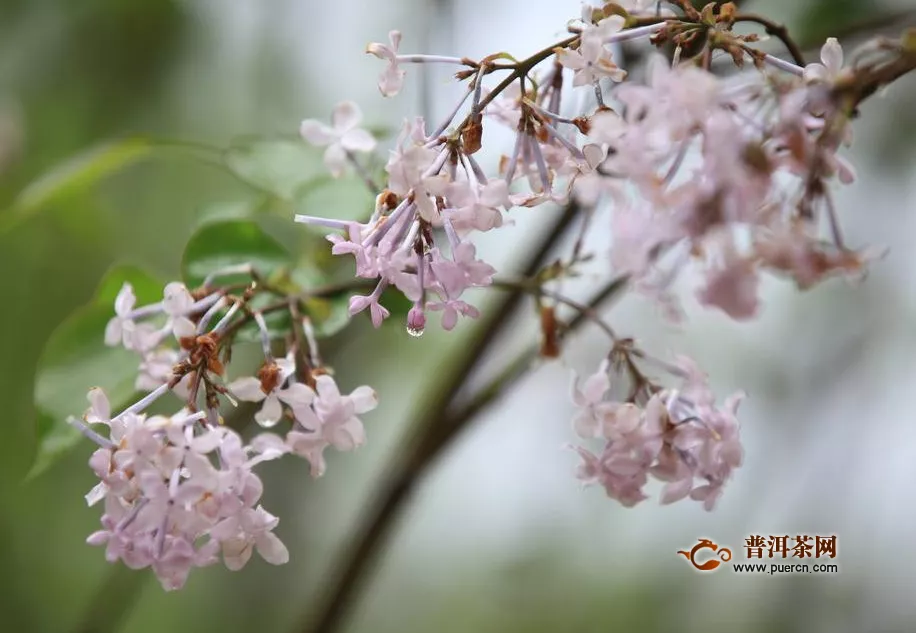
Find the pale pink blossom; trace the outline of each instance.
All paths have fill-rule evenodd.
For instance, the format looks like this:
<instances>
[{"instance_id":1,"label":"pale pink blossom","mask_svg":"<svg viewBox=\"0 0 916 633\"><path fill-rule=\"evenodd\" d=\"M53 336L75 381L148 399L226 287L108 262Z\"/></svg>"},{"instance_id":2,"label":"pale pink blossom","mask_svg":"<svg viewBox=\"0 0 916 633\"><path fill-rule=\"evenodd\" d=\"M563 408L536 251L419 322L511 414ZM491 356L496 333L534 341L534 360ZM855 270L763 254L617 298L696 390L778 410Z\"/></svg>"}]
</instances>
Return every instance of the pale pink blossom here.
<instances>
[{"instance_id":1,"label":"pale pink blossom","mask_svg":"<svg viewBox=\"0 0 916 633\"><path fill-rule=\"evenodd\" d=\"M626 72L618 67L613 61L610 51L603 45L602 38L605 34L602 30L601 34L587 32L583 34L578 50L572 50L564 48L557 49L557 59L565 67L574 70L573 86L589 85L603 78L609 78L613 81L620 82L626 77ZM618 31L623 21L621 17L608 25L608 31L616 25Z\"/></svg>"},{"instance_id":2,"label":"pale pink blossom","mask_svg":"<svg viewBox=\"0 0 916 633\"><path fill-rule=\"evenodd\" d=\"M116 316L109 320L106 326L104 339L107 346L122 345L129 348L134 324L130 315L136 303L136 298L131 284L125 282L116 297L114 305Z\"/></svg>"},{"instance_id":3,"label":"pale pink blossom","mask_svg":"<svg viewBox=\"0 0 916 633\"><path fill-rule=\"evenodd\" d=\"M398 51L401 39L401 32L392 29L389 33L389 45L378 43L371 43L366 47L366 52L389 62L379 77L378 86L382 96L389 97L396 95L401 89L406 71L400 68L398 61Z\"/></svg>"},{"instance_id":4,"label":"pale pink blossom","mask_svg":"<svg viewBox=\"0 0 916 633\"><path fill-rule=\"evenodd\" d=\"M368 131L359 127L362 117L362 113L358 105L351 101L345 101L336 105L332 113L332 126L328 126L314 119L304 120L300 126L300 136L314 146L327 147L324 156L324 162L332 176L337 177L342 175L348 163L348 155L353 152L370 152L376 147L376 141Z\"/></svg>"},{"instance_id":5,"label":"pale pink blossom","mask_svg":"<svg viewBox=\"0 0 916 633\"><path fill-rule=\"evenodd\" d=\"M841 75L843 68L844 54L841 46L836 38L830 36L821 48L820 53L820 63L811 63L806 65L804 69L804 77L806 81L815 82L830 82L834 81Z\"/></svg>"}]
</instances>

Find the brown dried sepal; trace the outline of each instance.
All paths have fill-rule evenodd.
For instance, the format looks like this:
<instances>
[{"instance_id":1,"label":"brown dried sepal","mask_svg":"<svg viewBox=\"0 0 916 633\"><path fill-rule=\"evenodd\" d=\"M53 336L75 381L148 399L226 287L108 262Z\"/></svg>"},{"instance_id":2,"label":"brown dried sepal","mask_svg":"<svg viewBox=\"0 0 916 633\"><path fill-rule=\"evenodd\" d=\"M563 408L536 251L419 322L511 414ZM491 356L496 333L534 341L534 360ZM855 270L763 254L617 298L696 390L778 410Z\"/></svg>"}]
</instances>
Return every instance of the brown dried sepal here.
<instances>
[{"instance_id":1,"label":"brown dried sepal","mask_svg":"<svg viewBox=\"0 0 916 633\"><path fill-rule=\"evenodd\" d=\"M482 145L482 134L483 130L482 123L482 115L478 113L467 122L461 131L462 148L465 154L469 155L478 152Z\"/></svg>"},{"instance_id":2,"label":"brown dried sepal","mask_svg":"<svg viewBox=\"0 0 916 633\"><path fill-rule=\"evenodd\" d=\"M399 203L399 197L395 193L388 189L384 189L377 197L376 205L378 209L383 209L394 210Z\"/></svg>"},{"instance_id":3,"label":"brown dried sepal","mask_svg":"<svg viewBox=\"0 0 916 633\"><path fill-rule=\"evenodd\" d=\"M747 143L742 152L742 159L745 164L759 174L766 176L772 174L773 170L772 162L761 143Z\"/></svg>"},{"instance_id":4,"label":"brown dried sepal","mask_svg":"<svg viewBox=\"0 0 916 633\"><path fill-rule=\"evenodd\" d=\"M577 128L583 135L588 135L590 131L591 127L591 119L586 116L581 116L573 119L573 123ZM611 108L604 107L608 110Z\"/></svg>"},{"instance_id":5,"label":"brown dried sepal","mask_svg":"<svg viewBox=\"0 0 916 633\"><path fill-rule=\"evenodd\" d=\"M210 371L218 375L222 375L225 370L223 364L219 358L219 336L210 332L193 338L188 336L180 340L183 348L189 351L189 364L192 366L204 366Z\"/></svg>"},{"instance_id":6,"label":"brown dried sepal","mask_svg":"<svg viewBox=\"0 0 916 633\"><path fill-rule=\"evenodd\" d=\"M717 22L724 25L729 28L733 25L737 12L737 7L734 2L727 2L720 6L718 11Z\"/></svg>"},{"instance_id":7,"label":"brown dried sepal","mask_svg":"<svg viewBox=\"0 0 916 633\"><path fill-rule=\"evenodd\" d=\"M278 365L274 361L270 361L262 366L258 371L257 376L260 382L260 388L266 395L272 392L279 386L281 373Z\"/></svg>"},{"instance_id":8,"label":"brown dried sepal","mask_svg":"<svg viewBox=\"0 0 916 633\"><path fill-rule=\"evenodd\" d=\"M540 309L541 338L540 355L546 358L556 358L560 356L561 349L560 344L559 329L554 306L542 305Z\"/></svg>"}]
</instances>

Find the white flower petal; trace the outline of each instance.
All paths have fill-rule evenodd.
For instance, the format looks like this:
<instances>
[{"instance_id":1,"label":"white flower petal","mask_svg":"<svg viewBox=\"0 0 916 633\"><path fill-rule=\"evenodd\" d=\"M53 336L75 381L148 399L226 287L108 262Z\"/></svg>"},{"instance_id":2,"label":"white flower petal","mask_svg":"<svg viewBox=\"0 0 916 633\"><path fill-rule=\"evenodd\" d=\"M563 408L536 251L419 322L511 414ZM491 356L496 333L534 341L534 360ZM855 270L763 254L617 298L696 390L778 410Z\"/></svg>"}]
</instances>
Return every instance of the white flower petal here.
<instances>
[{"instance_id":1,"label":"white flower petal","mask_svg":"<svg viewBox=\"0 0 916 633\"><path fill-rule=\"evenodd\" d=\"M280 390L277 395L284 402L292 407L300 407L310 405L316 397L315 392L309 387L302 383L292 383L288 388Z\"/></svg>"},{"instance_id":2,"label":"white flower petal","mask_svg":"<svg viewBox=\"0 0 916 633\"><path fill-rule=\"evenodd\" d=\"M289 553L287 548L278 537L271 532L267 532L258 536L256 540L257 551L266 562L275 565L286 564L289 560Z\"/></svg>"},{"instance_id":3,"label":"white flower petal","mask_svg":"<svg viewBox=\"0 0 916 633\"><path fill-rule=\"evenodd\" d=\"M376 139L367 131L360 128L348 130L342 137L340 143L343 148L350 151L359 152L371 152L376 146Z\"/></svg>"},{"instance_id":4,"label":"white flower petal","mask_svg":"<svg viewBox=\"0 0 916 633\"><path fill-rule=\"evenodd\" d=\"M362 118L362 113L358 105L352 101L345 101L336 105L331 116L333 128L340 135L357 127Z\"/></svg>"},{"instance_id":5,"label":"white flower petal","mask_svg":"<svg viewBox=\"0 0 916 633\"><path fill-rule=\"evenodd\" d=\"M316 146L323 146L331 144L337 140L338 135L333 129L314 119L303 120L300 126L300 136L307 142Z\"/></svg>"},{"instance_id":6,"label":"white flower petal","mask_svg":"<svg viewBox=\"0 0 916 633\"><path fill-rule=\"evenodd\" d=\"M176 316L187 314L194 302L193 298L185 286L185 285L179 282L171 282L165 286L162 303L164 311L168 314Z\"/></svg>"},{"instance_id":7,"label":"white flower petal","mask_svg":"<svg viewBox=\"0 0 916 633\"><path fill-rule=\"evenodd\" d=\"M243 568L251 557L252 549L252 544L244 539L230 539L222 542L222 550L224 563L229 570L233 571L237 571Z\"/></svg>"},{"instance_id":8,"label":"white flower petal","mask_svg":"<svg viewBox=\"0 0 916 633\"><path fill-rule=\"evenodd\" d=\"M107 423L111 417L111 409L109 400L103 389L96 387L89 390L87 398L90 404L90 408L87 412L85 420L90 423Z\"/></svg>"},{"instance_id":9,"label":"white flower petal","mask_svg":"<svg viewBox=\"0 0 916 633\"><path fill-rule=\"evenodd\" d=\"M175 317L172 323L172 331L175 337L179 339L184 338L190 338L196 336L197 332L196 325L186 317Z\"/></svg>"},{"instance_id":10,"label":"white flower petal","mask_svg":"<svg viewBox=\"0 0 916 633\"><path fill-rule=\"evenodd\" d=\"M104 341L107 346L116 346L122 343L123 338L122 319L116 316L109 320L106 326L104 336Z\"/></svg>"},{"instance_id":11,"label":"white flower petal","mask_svg":"<svg viewBox=\"0 0 916 633\"><path fill-rule=\"evenodd\" d=\"M240 378L230 383L227 387L232 394L241 400L253 402L258 402L264 399L266 395L261 388L261 382L256 378L248 376Z\"/></svg>"},{"instance_id":12,"label":"white flower petal","mask_svg":"<svg viewBox=\"0 0 916 633\"><path fill-rule=\"evenodd\" d=\"M345 171L347 164L347 160L346 151L339 143L330 144L324 154L324 162L331 175L336 178L341 176Z\"/></svg>"},{"instance_id":13,"label":"white flower petal","mask_svg":"<svg viewBox=\"0 0 916 633\"><path fill-rule=\"evenodd\" d=\"M361 386L353 391L349 397L354 407L354 412L358 414L364 413L375 409L378 405L378 395L371 387L365 386Z\"/></svg>"},{"instance_id":14,"label":"white flower petal","mask_svg":"<svg viewBox=\"0 0 916 633\"><path fill-rule=\"evenodd\" d=\"M119 316L125 316L132 310L136 302L136 298L130 283L125 282L122 286L115 300L114 309L115 307L115 313Z\"/></svg>"},{"instance_id":15,"label":"white flower petal","mask_svg":"<svg viewBox=\"0 0 916 633\"><path fill-rule=\"evenodd\" d=\"M821 60L826 68L834 75L842 68L844 57L843 51L841 46L836 38L830 37L826 42L821 49Z\"/></svg>"},{"instance_id":16,"label":"white flower petal","mask_svg":"<svg viewBox=\"0 0 916 633\"><path fill-rule=\"evenodd\" d=\"M283 413L280 401L276 394L271 394L266 398L260 411L254 415L255 419L262 427L269 428L276 425L282 417Z\"/></svg>"},{"instance_id":17,"label":"white flower petal","mask_svg":"<svg viewBox=\"0 0 916 633\"><path fill-rule=\"evenodd\" d=\"M340 398L340 393L335 381L331 376L325 374L316 377L316 389L319 399L330 405L336 403Z\"/></svg>"}]
</instances>

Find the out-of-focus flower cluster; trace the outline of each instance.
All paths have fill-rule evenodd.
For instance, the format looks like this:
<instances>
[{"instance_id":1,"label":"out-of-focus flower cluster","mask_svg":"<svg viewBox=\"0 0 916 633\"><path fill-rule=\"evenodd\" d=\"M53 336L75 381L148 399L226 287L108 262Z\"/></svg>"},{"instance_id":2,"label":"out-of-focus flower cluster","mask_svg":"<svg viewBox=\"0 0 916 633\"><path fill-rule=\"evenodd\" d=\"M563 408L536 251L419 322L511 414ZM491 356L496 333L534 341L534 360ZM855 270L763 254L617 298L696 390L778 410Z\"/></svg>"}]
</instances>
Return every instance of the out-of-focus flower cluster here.
<instances>
[{"instance_id":1,"label":"out-of-focus flower cluster","mask_svg":"<svg viewBox=\"0 0 916 633\"><path fill-rule=\"evenodd\" d=\"M577 477L585 483L602 485L609 496L629 508L648 498L645 489L651 476L666 483L661 493L661 503L666 504L688 497L702 502L706 510L712 510L733 470L741 465L743 456L736 413L743 394L732 395L720 407L708 386L706 375L689 359L681 357L669 370L682 380L679 388L670 390L644 381L636 391L642 402L636 397L623 403L612 398L611 363L607 360L580 385L573 383L573 401L579 409L573 423L576 433L584 439L604 441L604 448L597 455L581 445L574 448L582 458Z\"/></svg>"},{"instance_id":2,"label":"out-of-focus flower cluster","mask_svg":"<svg viewBox=\"0 0 916 633\"><path fill-rule=\"evenodd\" d=\"M210 287L193 294L179 281L166 285L162 302L138 308L131 284L124 284L115 301L115 316L106 327L105 343L138 352L142 358L136 387L150 392L114 417L108 397L99 387L89 390L90 407L81 420L69 420L99 446L89 463L100 481L87 496L90 506L103 501L102 529L89 537L88 543L106 546L106 558L112 562L120 560L132 568L152 567L165 589L181 588L192 568L216 563L220 554L228 569L241 569L255 548L269 563L280 564L289 560L286 548L273 531L280 520L258 505L263 486L253 469L258 463L291 453L309 460L312 476L321 476L326 470L324 451L329 447L348 452L365 443L365 432L359 415L377 407L376 393L366 385L344 396L331 375L319 365L315 340L308 336L309 350L291 349L283 359L272 357L270 337L262 313L238 309L247 300ZM251 321L260 328L265 359L256 376L241 377L227 384L223 384L225 345L231 345L233 330ZM247 444L237 432L226 426L220 412L222 399L236 405L236 399L261 403L253 419L266 429ZM146 415L145 410L169 391L179 396L183 406L172 416ZM284 435L272 431L285 419L290 422ZM212 328L208 324L219 314L220 318ZM107 434L96 430L107 426Z\"/></svg>"}]
</instances>

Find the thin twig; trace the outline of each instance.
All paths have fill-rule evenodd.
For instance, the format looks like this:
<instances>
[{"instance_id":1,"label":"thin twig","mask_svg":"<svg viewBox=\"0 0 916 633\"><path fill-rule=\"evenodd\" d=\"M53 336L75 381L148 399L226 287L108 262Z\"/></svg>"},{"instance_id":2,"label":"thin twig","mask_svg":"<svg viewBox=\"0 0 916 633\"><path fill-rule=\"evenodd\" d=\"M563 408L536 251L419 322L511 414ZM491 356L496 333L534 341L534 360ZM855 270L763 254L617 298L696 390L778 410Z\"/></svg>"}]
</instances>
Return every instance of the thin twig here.
<instances>
[{"instance_id":1,"label":"thin twig","mask_svg":"<svg viewBox=\"0 0 916 633\"><path fill-rule=\"evenodd\" d=\"M775 36L783 43L797 65L804 67L806 64L803 53L798 45L790 35L785 25L779 24L765 17L755 14L741 14L734 17L734 22L749 22L758 24L764 27L767 34Z\"/></svg>"},{"instance_id":2,"label":"thin twig","mask_svg":"<svg viewBox=\"0 0 916 633\"><path fill-rule=\"evenodd\" d=\"M476 327L471 341L462 348L445 385L422 409L424 415L397 458L379 478L378 489L367 498L372 500L356 527L356 531L343 547L341 561L332 567L338 574L329 581L326 597L315 618L306 617L298 629L315 633L329 633L336 630L362 581L366 581L366 571L374 561L387 536L393 527L397 516L423 471L458 429L447 423L446 414L456 396L477 367L492 342L505 330L525 294L523 289L517 288L506 293L498 305L488 309L482 323ZM523 278L533 278L582 209L578 204L573 203L566 206L533 249L522 273Z\"/></svg>"}]
</instances>

